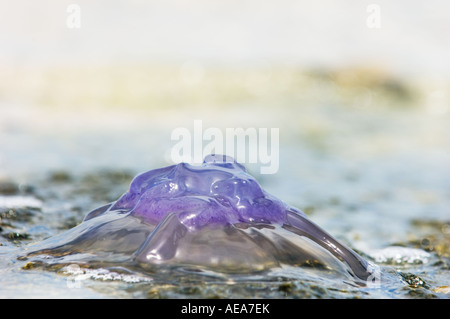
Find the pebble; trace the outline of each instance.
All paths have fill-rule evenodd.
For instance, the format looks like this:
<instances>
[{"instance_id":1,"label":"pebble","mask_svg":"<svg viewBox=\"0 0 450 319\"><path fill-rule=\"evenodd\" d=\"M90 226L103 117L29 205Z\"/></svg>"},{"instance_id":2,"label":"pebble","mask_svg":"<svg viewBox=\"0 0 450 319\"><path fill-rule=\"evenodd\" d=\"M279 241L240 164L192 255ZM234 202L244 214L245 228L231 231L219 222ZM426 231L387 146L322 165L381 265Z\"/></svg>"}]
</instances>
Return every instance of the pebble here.
<instances>
[{"instance_id":1,"label":"pebble","mask_svg":"<svg viewBox=\"0 0 450 319\"><path fill-rule=\"evenodd\" d=\"M439 293L450 294L450 286L440 286L442 287L435 288L433 291L437 293Z\"/></svg>"}]
</instances>

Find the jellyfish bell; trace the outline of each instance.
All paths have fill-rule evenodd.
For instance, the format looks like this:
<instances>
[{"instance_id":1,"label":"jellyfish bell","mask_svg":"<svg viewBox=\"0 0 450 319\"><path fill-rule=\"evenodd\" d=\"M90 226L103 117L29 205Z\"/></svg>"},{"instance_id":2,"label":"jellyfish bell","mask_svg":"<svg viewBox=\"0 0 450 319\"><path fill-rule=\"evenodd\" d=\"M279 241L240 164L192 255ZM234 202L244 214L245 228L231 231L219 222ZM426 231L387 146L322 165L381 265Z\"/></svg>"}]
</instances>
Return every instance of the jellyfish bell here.
<instances>
[{"instance_id":1,"label":"jellyfish bell","mask_svg":"<svg viewBox=\"0 0 450 319\"><path fill-rule=\"evenodd\" d=\"M359 281L364 281L372 275L369 262L316 225L300 210L290 206L264 190L253 176L247 173L245 167L229 157L218 155L211 155L206 157L202 165L198 166L183 163L153 170L140 174L133 179L127 192L115 202L100 207L87 214L81 224L63 233L28 247L26 254L27 258L37 258L46 263L125 263L145 268L149 266L162 265L189 265L226 273L252 273L290 265L295 267L314 264Z\"/></svg>"}]
</instances>

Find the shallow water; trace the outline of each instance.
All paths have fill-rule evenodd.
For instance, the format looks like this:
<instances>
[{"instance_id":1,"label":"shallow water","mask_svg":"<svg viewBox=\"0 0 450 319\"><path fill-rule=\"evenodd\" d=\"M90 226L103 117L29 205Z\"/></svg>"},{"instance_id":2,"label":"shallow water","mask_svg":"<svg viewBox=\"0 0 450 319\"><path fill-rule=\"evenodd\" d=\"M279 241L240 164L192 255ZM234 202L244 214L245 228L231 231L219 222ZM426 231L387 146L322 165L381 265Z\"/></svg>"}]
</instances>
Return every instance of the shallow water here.
<instances>
[{"instance_id":1,"label":"shallow water","mask_svg":"<svg viewBox=\"0 0 450 319\"><path fill-rule=\"evenodd\" d=\"M258 1L234 2L191 2L95 1L80 1L81 27L73 29L67 24L68 3L1 1L0 26L3 31L0 62L0 298L106 298L229 297L312 298L448 298L450 294L449 260L450 256L450 105L448 25L448 4L441 0L428 7L414 0L406 5L390 1L350 3L322 2L318 5L289 0L262 4ZM259 175L260 164L245 165L269 193L305 211L315 223L383 268L386 279L379 287L358 288L315 268L284 268L256 276L229 278L219 274L182 269L167 269L153 274L120 267L85 268L75 264L62 268L47 268L16 258L18 250L77 225L90 210L120 197L135 174L170 164L171 132L180 127L193 131L194 120L201 120L204 128L280 128L280 168L274 175ZM379 28L372 28L368 23L373 6L381 11Z\"/></svg>"},{"instance_id":2,"label":"shallow water","mask_svg":"<svg viewBox=\"0 0 450 319\"><path fill-rule=\"evenodd\" d=\"M75 298L209 298L213 297L310 298L448 298L450 282L450 218L450 175L449 112L439 107L420 90L416 92L404 82L389 86L375 76L354 73L371 84L339 83L339 73L294 73L275 68L269 80L256 82L261 88L241 91L249 85L238 81L241 74L213 72L208 85L212 93L206 97L200 94L203 86L182 87L200 95L182 95L188 108L181 109L178 100L170 100L171 94L149 98L151 102L168 99L173 108L143 107L132 104L127 108L79 108L5 103L0 106L0 298L38 298L42 297ZM381 267L385 280L376 287L356 287L351 283L314 267L286 267L251 276L228 276L199 269L170 268L147 272L118 266L87 267L74 264L52 268L16 258L18 250L77 225L90 210L116 199L127 190L133 176L140 172L168 165L170 150L174 143L170 139L171 131L178 127L192 128L195 119L202 119L204 128L215 127L223 130L227 127L278 127L280 131L280 168L275 175L260 175L258 164L247 164L249 170L269 193L302 210L316 223L341 241ZM135 70L129 70L132 84ZM55 102L67 101L56 95ZM259 70L252 74L258 79Z\"/></svg>"},{"instance_id":3,"label":"shallow water","mask_svg":"<svg viewBox=\"0 0 450 319\"><path fill-rule=\"evenodd\" d=\"M409 222L404 216L396 226L371 224L363 218L351 218L347 214L356 215L359 205L337 215L331 212L345 206L336 199L322 203L311 202L307 207L311 207L310 217L366 257L382 267L383 279L379 287L357 287L332 273L309 267L298 268L286 267L257 275L239 276L229 276L197 269L166 269L147 272L123 267L98 266L93 268L75 264L55 267L45 267L37 263L17 259L18 249L71 228L82 220L84 213L99 202L106 202L128 187L130 173L121 171L103 171L75 177L68 172L51 174L35 185L7 185L8 193L0 196L2 207L0 259L1 279L0 294L2 298L38 298L42 297L73 298L201 298L224 297L246 298L250 297L267 298L448 298L449 262L448 252L449 223L413 217ZM322 210L328 217L320 216ZM378 237L377 232L387 235ZM370 231L366 231L368 222Z\"/></svg>"}]
</instances>

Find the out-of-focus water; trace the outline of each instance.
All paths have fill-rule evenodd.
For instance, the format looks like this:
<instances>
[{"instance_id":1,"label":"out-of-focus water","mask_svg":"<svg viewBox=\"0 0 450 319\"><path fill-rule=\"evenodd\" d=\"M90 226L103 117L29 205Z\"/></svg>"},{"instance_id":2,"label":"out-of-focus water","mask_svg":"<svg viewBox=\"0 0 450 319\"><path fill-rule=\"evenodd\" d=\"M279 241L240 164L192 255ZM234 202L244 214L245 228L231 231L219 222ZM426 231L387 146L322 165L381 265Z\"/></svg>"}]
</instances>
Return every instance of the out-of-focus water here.
<instances>
[{"instance_id":1,"label":"out-of-focus water","mask_svg":"<svg viewBox=\"0 0 450 319\"><path fill-rule=\"evenodd\" d=\"M291 75L290 82L278 92L263 93L247 100L247 108L242 110L241 102L230 102L230 106L212 108L194 107L191 112L174 108L166 110L131 107L125 112L112 108L112 112L90 114L89 110L57 114L51 107L40 109L46 115L41 117L47 125L31 125L35 118L28 113L10 109L2 113L2 170L3 192L0 197L2 224L2 297L39 297L43 290L52 292L47 296L90 297L153 297L210 296L315 297L347 298L356 296L368 298L389 297L447 297L449 249L449 171L448 113L436 114L430 101L374 85L369 93L353 84L336 84L337 74L300 74ZM250 291L236 283L225 289L223 284L189 283L179 289L168 276L166 283L160 278L102 270L52 271L36 268L28 269L25 261L15 260L10 251L58 233L77 224L89 210L118 198L127 188L135 173L169 164L171 147L176 143L170 139L171 130L179 126L193 130L194 119L202 119L204 127L277 127L280 131L280 169L275 175L260 175L258 164L248 164L249 169L269 192L304 211L323 228L367 257L382 265L393 267L410 279L411 285L404 281L392 283L378 289L355 289L329 279L305 273L303 279L283 273L277 275L275 281L262 278ZM228 91L239 90L239 83ZM199 84L191 90L203 90ZM26 286L27 296L21 293ZM220 86L222 79L213 85Z\"/></svg>"},{"instance_id":2,"label":"out-of-focus water","mask_svg":"<svg viewBox=\"0 0 450 319\"><path fill-rule=\"evenodd\" d=\"M450 246L450 91L447 60L448 28L443 11L408 2L408 9L383 1L379 3L381 10L381 29L367 28L367 3L341 10L331 3L328 11L287 1L280 6L258 6L259 11L252 16L254 5L250 0L237 11L234 4L220 6L199 2L177 6L136 1L133 7L117 1L105 7L81 1L82 23L80 30L67 29L67 3L47 10L37 4L25 4L19 1L8 7L2 2L2 30L11 30L1 35L0 76L0 298L74 297L87 298L173 297L362 298L448 298L450 282L449 268ZM170 152L175 143L170 137L173 130L181 127L193 132L194 120L201 120L204 128L278 128L280 133L279 153L280 167L275 174L261 176L259 163L246 165L266 190L288 203L305 211L313 221L342 241L379 265L393 268L401 277L377 288L356 288L330 278L322 278L313 271L275 270L269 277L211 282L196 279L179 284L179 273L160 276L130 273L122 269L43 269L14 258L17 249L59 233L78 224L89 210L116 199L125 191L136 173L171 164Z\"/></svg>"}]
</instances>

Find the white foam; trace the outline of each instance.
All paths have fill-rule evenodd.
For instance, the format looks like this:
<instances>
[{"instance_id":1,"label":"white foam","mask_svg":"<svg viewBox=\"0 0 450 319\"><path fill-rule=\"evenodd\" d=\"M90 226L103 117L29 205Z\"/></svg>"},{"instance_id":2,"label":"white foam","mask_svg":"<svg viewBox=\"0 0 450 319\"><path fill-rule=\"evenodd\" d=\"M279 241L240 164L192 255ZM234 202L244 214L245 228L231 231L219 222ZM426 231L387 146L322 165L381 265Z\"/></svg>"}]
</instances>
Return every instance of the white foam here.
<instances>
[{"instance_id":1,"label":"white foam","mask_svg":"<svg viewBox=\"0 0 450 319\"><path fill-rule=\"evenodd\" d=\"M39 200L33 197L27 196L1 196L0 194L0 207L11 208L21 208L26 207L37 208L41 208L43 204L42 201Z\"/></svg>"},{"instance_id":2,"label":"white foam","mask_svg":"<svg viewBox=\"0 0 450 319\"><path fill-rule=\"evenodd\" d=\"M411 248L396 246L391 246L381 249L372 251L369 255L377 262L381 263L398 264L422 264L428 263L432 255L421 249Z\"/></svg>"},{"instance_id":3,"label":"white foam","mask_svg":"<svg viewBox=\"0 0 450 319\"><path fill-rule=\"evenodd\" d=\"M148 282L153 280L150 278L133 274L127 274L114 272L107 269L102 268L96 269L82 268L76 264L72 264L62 269L64 274L68 274L69 276L68 280L71 280L75 282L81 282L85 280L91 279L105 281L120 281L128 283Z\"/></svg>"}]
</instances>

